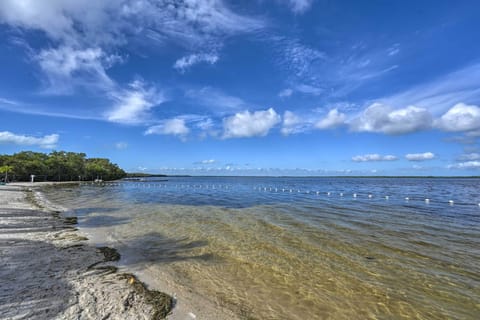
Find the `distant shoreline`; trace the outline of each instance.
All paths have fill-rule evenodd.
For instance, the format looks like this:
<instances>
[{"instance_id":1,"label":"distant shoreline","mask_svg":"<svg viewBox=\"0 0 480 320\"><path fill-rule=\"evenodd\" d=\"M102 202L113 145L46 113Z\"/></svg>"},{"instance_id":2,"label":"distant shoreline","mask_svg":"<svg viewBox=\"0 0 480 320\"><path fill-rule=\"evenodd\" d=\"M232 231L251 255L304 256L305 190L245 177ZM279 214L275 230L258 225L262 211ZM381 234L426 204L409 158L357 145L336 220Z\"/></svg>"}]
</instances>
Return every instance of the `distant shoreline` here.
<instances>
[{"instance_id":1,"label":"distant shoreline","mask_svg":"<svg viewBox=\"0 0 480 320\"><path fill-rule=\"evenodd\" d=\"M160 177L186 177L190 178L203 177L207 177L220 178L224 177L233 178L429 178L433 179L444 178L453 179L451 178L466 179L480 179L480 176L354 176L343 176L345 175L337 176L285 176L251 175L178 175L156 174L146 174L139 176L127 176L127 178L137 178Z\"/></svg>"}]
</instances>

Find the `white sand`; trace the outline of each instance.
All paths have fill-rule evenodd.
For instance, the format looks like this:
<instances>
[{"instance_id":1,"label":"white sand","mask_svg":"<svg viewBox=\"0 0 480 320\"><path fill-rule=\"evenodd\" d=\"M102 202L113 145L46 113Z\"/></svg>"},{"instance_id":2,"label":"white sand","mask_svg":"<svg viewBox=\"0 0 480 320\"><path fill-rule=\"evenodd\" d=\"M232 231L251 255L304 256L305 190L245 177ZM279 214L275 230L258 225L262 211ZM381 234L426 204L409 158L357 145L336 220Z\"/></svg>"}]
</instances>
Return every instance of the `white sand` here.
<instances>
[{"instance_id":1,"label":"white sand","mask_svg":"<svg viewBox=\"0 0 480 320\"><path fill-rule=\"evenodd\" d=\"M151 319L153 307L146 302L145 296L134 290L131 279L100 267L114 264L111 262L104 262L104 256L95 247L91 246L75 227L69 224L60 216L51 211L37 206L27 198L34 195L21 190L21 186L0 186L0 318L5 319ZM93 268L87 268L96 262L101 262Z\"/></svg>"}]
</instances>

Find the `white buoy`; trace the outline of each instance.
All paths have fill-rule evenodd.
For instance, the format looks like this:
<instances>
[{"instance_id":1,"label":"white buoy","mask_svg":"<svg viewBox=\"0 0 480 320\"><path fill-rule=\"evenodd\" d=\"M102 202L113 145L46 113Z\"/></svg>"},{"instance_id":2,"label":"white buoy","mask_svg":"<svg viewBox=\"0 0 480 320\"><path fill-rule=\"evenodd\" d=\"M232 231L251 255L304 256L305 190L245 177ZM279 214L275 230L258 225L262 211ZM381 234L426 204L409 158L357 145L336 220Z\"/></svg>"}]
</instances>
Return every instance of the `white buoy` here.
<instances>
[{"instance_id":1,"label":"white buoy","mask_svg":"<svg viewBox=\"0 0 480 320\"><path fill-rule=\"evenodd\" d=\"M289 193L292 193L292 189L288 190L291 192Z\"/></svg>"},{"instance_id":2,"label":"white buoy","mask_svg":"<svg viewBox=\"0 0 480 320\"><path fill-rule=\"evenodd\" d=\"M408 201L409 201L409 197L405 197L405 200Z\"/></svg>"},{"instance_id":3,"label":"white buoy","mask_svg":"<svg viewBox=\"0 0 480 320\"><path fill-rule=\"evenodd\" d=\"M340 193L340 197L343 197L343 193Z\"/></svg>"},{"instance_id":4,"label":"white buoy","mask_svg":"<svg viewBox=\"0 0 480 320\"><path fill-rule=\"evenodd\" d=\"M370 195L369 193L368 198L372 198L373 197L371 193Z\"/></svg>"},{"instance_id":5,"label":"white buoy","mask_svg":"<svg viewBox=\"0 0 480 320\"><path fill-rule=\"evenodd\" d=\"M385 196L385 199L388 200L389 200L389 196Z\"/></svg>"},{"instance_id":6,"label":"white buoy","mask_svg":"<svg viewBox=\"0 0 480 320\"><path fill-rule=\"evenodd\" d=\"M329 197L331 193L329 192L327 192L327 194Z\"/></svg>"},{"instance_id":7,"label":"white buoy","mask_svg":"<svg viewBox=\"0 0 480 320\"><path fill-rule=\"evenodd\" d=\"M454 201L453 200L449 200L449 205L453 205L454 203Z\"/></svg>"},{"instance_id":8,"label":"white buoy","mask_svg":"<svg viewBox=\"0 0 480 320\"><path fill-rule=\"evenodd\" d=\"M354 192L353 197L356 198L357 196L356 192L355 194Z\"/></svg>"},{"instance_id":9,"label":"white buoy","mask_svg":"<svg viewBox=\"0 0 480 320\"><path fill-rule=\"evenodd\" d=\"M319 195L319 191L317 191L316 194Z\"/></svg>"},{"instance_id":10,"label":"white buoy","mask_svg":"<svg viewBox=\"0 0 480 320\"><path fill-rule=\"evenodd\" d=\"M425 201L425 203L428 203L426 204L430 203L430 199L426 198Z\"/></svg>"}]
</instances>

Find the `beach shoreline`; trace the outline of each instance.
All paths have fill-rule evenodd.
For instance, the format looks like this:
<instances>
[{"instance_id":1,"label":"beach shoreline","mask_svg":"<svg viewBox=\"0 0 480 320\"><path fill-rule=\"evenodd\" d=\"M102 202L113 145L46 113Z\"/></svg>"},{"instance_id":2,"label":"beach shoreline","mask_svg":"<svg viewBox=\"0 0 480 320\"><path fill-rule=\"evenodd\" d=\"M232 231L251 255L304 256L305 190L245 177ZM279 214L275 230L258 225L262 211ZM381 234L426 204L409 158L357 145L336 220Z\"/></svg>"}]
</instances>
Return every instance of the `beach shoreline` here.
<instances>
[{"instance_id":1,"label":"beach shoreline","mask_svg":"<svg viewBox=\"0 0 480 320\"><path fill-rule=\"evenodd\" d=\"M39 198L29 182L0 186L0 258L2 267L0 273L2 280L0 293L0 313L4 319L161 319L171 312L174 301L170 296L157 291L150 290L132 274L119 272L115 262L120 258L113 248L99 248L91 245L75 226L77 222L76 217L62 217L62 211ZM56 183L34 183L35 188Z\"/></svg>"}]
</instances>

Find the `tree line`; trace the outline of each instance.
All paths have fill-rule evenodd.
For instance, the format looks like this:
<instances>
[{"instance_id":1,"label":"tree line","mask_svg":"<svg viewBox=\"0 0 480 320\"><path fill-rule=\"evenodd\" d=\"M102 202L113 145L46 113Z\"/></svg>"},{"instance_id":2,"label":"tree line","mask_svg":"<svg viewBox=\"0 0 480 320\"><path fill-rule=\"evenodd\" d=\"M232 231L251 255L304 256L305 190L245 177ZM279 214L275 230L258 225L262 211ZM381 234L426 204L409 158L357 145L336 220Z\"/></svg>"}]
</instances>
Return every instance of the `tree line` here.
<instances>
[{"instance_id":1,"label":"tree line","mask_svg":"<svg viewBox=\"0 0 480 320\"><path fill-rule=\"evenodd\" d=\"M35 181L79 181L100 179L105 180L113 180L125 177L126 173L116 164L111 163L109 159L103 158L87 158L85 153L79 153L60 151L54 151L48 154L29 151L25 151L10 155L0 155L0 179L3 181L30 181L31 175L35 175Z\"/></svg>"}]
</instances>

